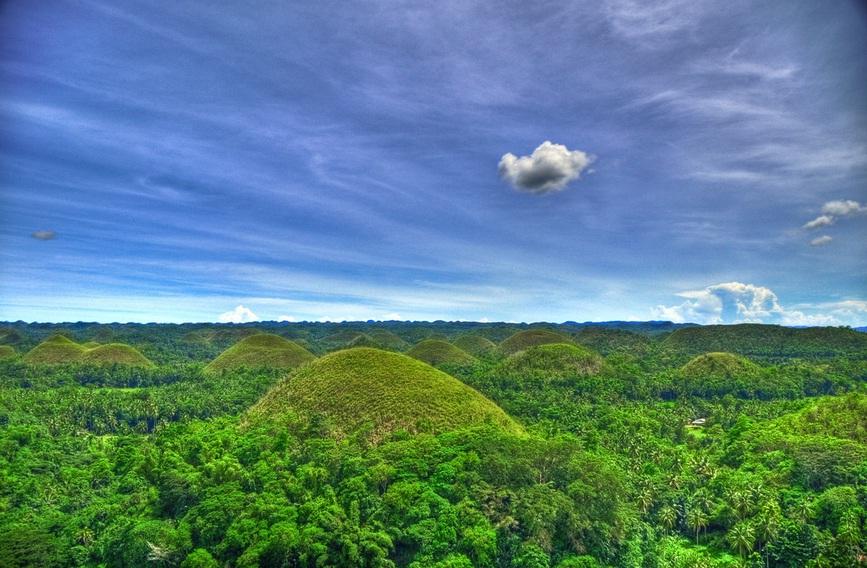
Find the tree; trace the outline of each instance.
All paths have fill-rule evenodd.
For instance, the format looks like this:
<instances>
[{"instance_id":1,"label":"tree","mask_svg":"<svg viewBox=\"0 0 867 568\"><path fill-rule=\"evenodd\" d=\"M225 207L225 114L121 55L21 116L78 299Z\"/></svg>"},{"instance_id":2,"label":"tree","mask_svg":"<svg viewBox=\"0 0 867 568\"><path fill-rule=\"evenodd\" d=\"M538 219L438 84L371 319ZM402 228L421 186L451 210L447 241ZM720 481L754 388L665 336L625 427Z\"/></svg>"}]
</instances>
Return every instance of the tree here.
<instances>
[{"instance_id":1,"label":"tree","mask_svg":"<svg viewBox=\"0 0 867 568\"><path fill-rule=\"evenodd\" d=\"M748 553L752 550L755 543L755 532L752 526L744 522L742 522L729 529L726 538L730 544L734 547L742 558L745 558Z\"/></svg>"}]
</instances>

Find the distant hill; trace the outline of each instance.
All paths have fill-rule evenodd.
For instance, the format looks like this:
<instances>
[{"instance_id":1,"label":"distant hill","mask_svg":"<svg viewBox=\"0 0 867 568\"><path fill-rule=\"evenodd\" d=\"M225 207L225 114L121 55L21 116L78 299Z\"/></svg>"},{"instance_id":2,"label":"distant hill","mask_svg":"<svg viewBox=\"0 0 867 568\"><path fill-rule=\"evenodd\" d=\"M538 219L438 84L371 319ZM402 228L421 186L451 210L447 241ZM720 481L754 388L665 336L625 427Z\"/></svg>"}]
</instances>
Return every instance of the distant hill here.
<instances>
[{"instance_id":1,"label":"distant hill","mask_svg":"<svg viewBox=\"0 0 867 568\"><path fill-rule=\"evenodd\" d=\"M4 359L8 358L13 357L17 354L16 350L12 347L8 345L0 345L0 359Z\"/></svg>"},{"instance_id":2,"label":"distant hill","mask_svg":"<svg viewBox=\"0 0 867 568\"><path fill-rule=\"evenodd\" d=\"M739 324L737 325L718 325L684 328L672 332L662 343L662 348L671 352L687 355L694 355L710 352L730 352L754 358L828 358L843 355L867 358L867 335L855 331L850 328L836 327L823 327L795 328L772 325L754 324Z\"/></svg>"},{"instance_id":3,"label":"distant hill","mask_svg":"<svg viewBox=\"0 0 867 568\"><path fill-rule=\"evenodd\" d=\"M602 369L604 362L600 355L583 346L560 343L538 345L518 352L505 359L498 369L501 373L514 374L542 373L559 376L591 375L597 373Z\"/></svg>"},{"instance_id":4,"label":"distant hill","mask_svg":"<svg viewBox=\"0 0 867 568\"><path fill-rule=\"evenodd\" d=\"M151 367L155 365L135 348L129 345L121 343L110 343L112 344L101 345L85 350L79 357L78 361L82 363L105 366L106 365L118 365L140 367Z\"/></svg>"},{"instance_id":5,"label":"distant hill","mask_svg":"<svg viewBox=\"0 0 867 568\"><path fill-rule=\"evenodd\" d=\"M623 321L583 322L568 321L560 324L565 327L576 328L587 328L591 327L596 328L617 329L645 335L657 335L671 332L678 329L693 327L698 327L698 324L690 323L674 323L670 321Z\"/></svg>"},{"instance_id":6,"label":"distant hill","mask_svg":"<svg viewBox=\"0 0 867 568\"><path fill-rule=\"evenodd\" d=\"M501 343L499 347L501 352L506 355L510 355L519 351L538 345L556 343L572 343L571 339L563 334L544 329L530 329L515 333Z\"/></svg>"},{"instance_id":7,"label":"distant hill","mask_svg":"<svg viewBox=\"0 0 867 568\"><path fill-rule=\"evenodd\" d=\"M63 335L54 335L41 343L29 351L24 357L24 361L29 364L38 365L50 365L63 364L77 362L86 349Z\"/></svg>"},{"instance_id":8,"label":"distant hill","mask_svg":"<svg viewBox=\"0 0 867 568\"><path fill-rule=\"evenodd\" d=\"M477 356L485 355L496 351L497 347L496 343L485 337L480 335L479 334L464 334L454 340L453 344L457 347L472 355Z\"/></svg>"},{"instance_id":9,"label":"distant hill","mask_svg":"<svg viewBox=\"0 0 867 568\"><path fill-rule=\"evenodd\" d=\"M745 358L731 353L723 352L712 352L695 357L680 369L684 376L700 380L708 380L712 378L721 379L728 379L741 376L754 374L759 370L758 366Z\"/></svg>"},{"instance_id":10,"label":"distant hill","mask_svg":"<svg viewBox=\"0 0 867 568\"><path fill-rule=\"evenodd\" d=\"M648 336L618 328L611 328L591 326L582 329L574 334L575 341L592 349L604 355L615 353L628 353L639 357L645 355L650 351L653 341Z\"/></svg>"},{"instance_id":11,"label":"distant hill","mask_svg":"<svg viewBox=\"0 0 867 568\"><path fill-rule=\"evenodd\" d=\"M411 348L407 353L409 356L434 366L445 364L464 365L473 363L475 359L473 356L452 344L442 340L434 339L426 339Z\"/></svg>"},{"instance_id":12,"label":"distant hill","mask_svg":"<svg viewBox=\"0 0 867 568\"><path fill-rule=\"evenodd\" d=\"M315 358L309 351L289 340L273 334L256 334L243 339L223 352L213 361L205 367L205 372L218 372L229 369L245 368L263 368L292 369Z\"/></svg>"},{"instance_id":13,"label":"distant hill","mask_svg":"<svg viewBox=\"0 0 867 568\"><path fill-rule=\"evenodd\" d=\"M453 377L407 355L367 348L358 348L334 352L300 368L265 395L247 414L251 421L278 420L286 411L307 416L323 415L340 435L350 434L365 425L372 427L371 436L376 439L396 430L404 429L415 432L441 432L465 426L493 423L509 431L521 432L522 428L493 402Z\"/></svg>"}]
</instances>

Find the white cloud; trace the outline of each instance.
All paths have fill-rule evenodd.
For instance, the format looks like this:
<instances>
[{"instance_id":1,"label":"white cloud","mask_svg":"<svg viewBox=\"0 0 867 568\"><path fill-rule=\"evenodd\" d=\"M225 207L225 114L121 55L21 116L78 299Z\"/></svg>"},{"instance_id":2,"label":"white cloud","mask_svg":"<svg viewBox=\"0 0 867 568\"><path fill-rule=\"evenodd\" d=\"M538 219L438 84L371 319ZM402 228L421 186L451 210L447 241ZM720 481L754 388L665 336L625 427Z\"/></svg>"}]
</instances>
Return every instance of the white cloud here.
<instances>
[{"instance_id":1,"label":"white cloud","mask_svg":"<svg viewBox=\"0 0 867 568\"><path fill-rule=\"evenodd\" d=\"M809 315L797 310L785 309L780 303L776 294L769 288L738 282L729 282L709 286L703 289L682 292L677 295L686 300L680 304L669 306L660 305L651 310L654 317L680 323L690 322L704 324L741 323L773 323L785 325L835 325L840 323L835 316L826 314Z\"/></svg>"},{"instance_id":2,"label":"white cloud","mask_svg":"<svg viewBox=\"0 0 867 568\"><path fill-rule=\"evenodd\" d=\"M517 189L531 193L540 194L561 190L572 181L576 180L592 161L593 157L580 150L570 150L564 145L545 141L535 149L531 155L518 157L511 153L503 155L498 166L499 175Z\"/></svg>"},{"instance_id":3,"label":"white cloud","mask_svg":"<svg viewBox=\"0 0 867 568\"><path fill-rule=\"evenodd\" d=\"M57 235L55 231L51 230L37 230L30 235L37 240L51 240L55 239Z\"/></svg>"},{"instance_id":4,"label":"white cloud","mask_svg":"<svg viewBox=\"0 0 867 568\"><path fill-rule=\"evenodd\" d=\"M841 216L846 216L851 214L867 212L867 206L860 205L857 201L851 200L833 200L825 203L822 208L822 212L828 215Z\"/></svg>"},{"instance_id":5,"label":"white cloud","mask_svg":"<svg viewBox=\"0 0 867 568\"><path fill-rule=\"evenodd\" d=\"M219 315L218 320L221 323L245 323L259 321L259 317L251 310L242 305L238 305L232 310Z\"/></svg>"},{"instance_id":6,"label":"white cloud","mask_svg":"<svg viewBox=\"0 0 867 568\"><path fill-rule=\"evenodd\" d=\"M609 0L606 5L607 16L612 29L617 35L646 47L655 47L655 42L675 34L696 27L702 15L700 3L690 0L663 0L655 2L647 2L639 0Z\"/></svg>"},{"instance_id":7,"label":"white cloud","mask_svg":"<svg viewBox=\"0 0 867 568\"><path fill-rule=\"evenodd\" d=\"M394 312L390 312L392 313L387 313L382 316L381 320L384 321L399 321L403 319L400 313Z\"/></svg>"},{"instance_id":8,"label":"white cloud","mask_svg":"<svg viewBox=\"0 0 867 568\"><path fill-rule=\"evenodd\" d=\"M802 228L808 230L832 225L840 218L854 215L867 213L867 205L862 205L858 202L853 200L833 200L825 203L822 207L822 214L814 219L804 224ZM824 235L810 241L810 245L815 247L828 245L832 240L832 236Z\"/></svg>"},{"instance_id":9,"label":"white cloud","mask_svg":"<svg viewBox=\"0 0 867 568\"><path fill-rule=\"evenodd\" d=\"M804 224L802 228L807 229L812 229L832 225L835 220L833 216L827 215L822 215Z\"/></svg>"},{"instance_id":10,"label":"white cloud","mask_svg":"<svg viewBox=\"0 0 867 568\"><path fill-rule=\"evenodd\" d=\"M824 235L814 239L810 241L810 245L814 247L820 247L825 246L831 243L833 239L829 235Z\"/></svg>"}]
</instances>

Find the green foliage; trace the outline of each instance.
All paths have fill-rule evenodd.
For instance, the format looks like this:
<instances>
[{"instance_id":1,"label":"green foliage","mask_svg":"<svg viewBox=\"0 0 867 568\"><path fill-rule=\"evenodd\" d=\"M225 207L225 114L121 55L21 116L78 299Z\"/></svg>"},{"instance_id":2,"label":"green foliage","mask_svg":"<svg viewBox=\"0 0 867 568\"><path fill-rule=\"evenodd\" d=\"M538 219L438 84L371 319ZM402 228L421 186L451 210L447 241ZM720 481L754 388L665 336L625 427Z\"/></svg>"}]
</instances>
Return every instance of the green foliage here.
<instances>
[{"instance_id":1,"label":"green foliage","mask_svg":"<svg viewBox=\"0 0 867 568\"><path fill-rule=\"evenodd\" d=\"M251 409L249 418L274 420L288 412L310 416L323 415L341 435L351 434L364 426L371 426L374 438L402 429L412 431L439 431L460 426L492 422L510 431L520 432L521 428L498 407L479 393L452 377L426 364L403 355L369 348L359 348L335 352L301 368L290 377L279 384Z\"/></svg>"},{"instance_id":2,"label":"green foliage","mask_svg":"<svg viewBox=\"0 0 867 568\"><path fill-rule=\"evenodd\" d=\"M239 340L273 332L250 342L252 350L281 348L289 337L320 354L359 340L401 349L431 336L502 339L515 333L531 344L540 329L521 325L450 322L260 323L247 325L29 324L14 322L0 330L19 351L64 355L47 364L29 364L23 356L0 360L0 566L216 566L511 567L618 568L852 567L867 550L867 362L846 330L787 331L771 326L719 327L672 340L671 325L550 325L559 344L528 345L508 356L487 346L472 364L443 365L453 376L404 355L370 349L347 349L304 364L287 377L281 368L228 368L217 373L202 373L204 364ZM91 342L133 345L153 366L85 364L81 359ZM723 348L731 354L700 356Z\"/></svg>"},{"instance_id":3,"label":"green foliage","mask_svg":"<svg viewBox=\"0 0 867 568\"><path fill-rule=\"evenodd\" d=\"M472 364L475 360L473 356L452 344L442 340L432 339L426 339L412 347L407 353L407 355L433 366L439 366L444 364L453 365L467 365Z\"/></svg>"},{"instance_id":4,"label":"green foliage","mask_svg":"<svg viewBox=\"0 0 867 568\"><path fill-rule=\"evenodd\" d=\"M18 354L14 347L7 345L0 345L0 359L4 359L14 357Z\"/></svg>"},{"instance_id":5,"label":"green foliage","mask_svg":"<svg viewBox=\"0 0 867 568\"><path fill-rule=\"evenodd\" d=\"M820 327L796 328L758 324L740 324L687 327L675 330L662 343L663 350L692 356L710 352L730 352L755 359L760 358L776 359L797 357L804 358L832 358L842 356L862 359L867 358L867 335L848 328Z\"/></svg>"},{"instance_id":6,"label":"green foliage","mask_svg":"<svg viewBox=\"0 0 867 568\"><path fill-rule=\"evenodd\" d=\"M257 334L245 338L222 353L204 369L208 373L215 373L233 369L248 368L292 369L315 358L310 352L291 341L273 334Z\"/></svg>"}]
</instances>

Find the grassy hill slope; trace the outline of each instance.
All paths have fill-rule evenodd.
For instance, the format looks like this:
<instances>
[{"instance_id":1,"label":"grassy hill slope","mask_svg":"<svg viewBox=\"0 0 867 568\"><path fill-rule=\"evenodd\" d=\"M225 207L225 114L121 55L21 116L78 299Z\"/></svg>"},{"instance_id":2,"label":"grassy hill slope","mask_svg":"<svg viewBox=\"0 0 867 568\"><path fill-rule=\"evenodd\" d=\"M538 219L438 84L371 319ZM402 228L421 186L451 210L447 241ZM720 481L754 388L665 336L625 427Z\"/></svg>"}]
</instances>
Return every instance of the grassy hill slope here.
<instances>
[{"instance_id":1,"label":"grassy hill slope","mask_svg":"<svg viewBox=\"0 0 867 568\"><path fill-rule=\"evenodd\" d=\"M539 345L557 343L572 343L571 339L564 335L551 331L543 329L531 329L518 332L509 337L500 344L500 350L504 355L509 355L525 349Z\"/></svg>"},{"instance_id":2,"label":"grassy hill slope","mask_svg":"<svg viewBox=\"0 0 867 568\"><path fill-rule=\"evenodd\" d=\"M100 365L120 365L142 367L151 367L155 365L135 348L129 345L121 343L113 343L105 345L101 345L87 350L82 353L79 359L81 363Z\"/></svg>"},{"instance_id":3,"label":"grassy hill slope","mask_svg":"<svg viewBox=\"0 0 867 568\"><path fill-rule=\"evenodd\" d=\"M289 340L273 334L258 334L243 339L223 352L205 368L205 372L218 372L229 369L235 369L243 367L252 368L265 368L292 369L315 358L309 351Z\"/></svg>"},{"instance_id":4,"label":"grassy hill slope","mask_svg":"<svg viewBox=\"0 0 867 568\"><path fill-rule=\"evenodd\" d=\"M77 362L81 356L86 351L84 347L61 335L55 335L44 341L29 351L24 357L24 361L29 364L42 365L64 364L68 363Z\"/></svg>"},{"instance_id":5,"label":"grassy hill slope","mask_svg":"<svg viewBox=\"0 0 867 568\"><path fill-rule=\"evenodd\" d=\"M753 324L740 324L738 325L718 325L684 328L672 332L662 343L662 348L678 354L691 355L710 352L730 352L754 358L831 358L843 355L850 357L867 358L867 335L848 328L830 327L792 328L773 325Z\"/></svg>"},{"instance_id":6,"label":"grassy hill slope","mask_svg":"<svg viewBox=\"0 0 867 568\"><path fill-rule=\"evenodd\" d=\"M435 339L426 339L411 348L407 353L409 356L434 366L445 364L465 365L473 363L475 359L473 356L448 342Z\"/></svg>"},{"instance_id":7,"label":"grassy hill slope","mask_svg":"<svg viewBox=\"0 0 867 568\"><path fill-rule=\"evenodd\" d=\"M339 351L323 357L299 369L269 392L248 413L250 420L277 419L287 411L309 416L316 414L324 415L340 434L351 434L365 424L372 425L374 439L400 428L416 432L439 432L467 426L491 422L509 431L522 432L521 427L495 404L473 389L447 374L405 355L368 348L359 348Z\"/></svg>"},{"instance_id":8,"label":"grassy hill slope","mask_svg":"<svg viewBox=\"0 0 867 568\"><path fill-rule=\"evenodd\" d=\"M554 375L590 375L598 373L602 368L604 363L602 357L585 347L571 344L558 343L539 345L513 354L500 365L500 371L509 374L543 373Z\"/></svg>"}]
</instances>

